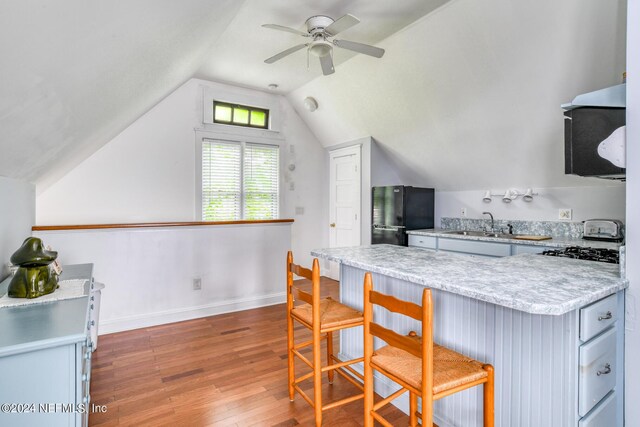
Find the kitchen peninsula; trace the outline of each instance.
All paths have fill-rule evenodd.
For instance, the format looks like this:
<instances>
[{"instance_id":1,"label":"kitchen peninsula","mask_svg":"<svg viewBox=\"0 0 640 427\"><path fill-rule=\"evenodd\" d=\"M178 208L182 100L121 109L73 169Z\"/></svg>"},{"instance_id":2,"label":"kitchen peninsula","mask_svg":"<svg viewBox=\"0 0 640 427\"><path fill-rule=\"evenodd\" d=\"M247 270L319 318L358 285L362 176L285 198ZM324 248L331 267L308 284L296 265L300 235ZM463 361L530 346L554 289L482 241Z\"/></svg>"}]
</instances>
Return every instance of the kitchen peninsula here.
<instances>
[{"instance_id":1,"label":"kitchen peninsula","mask_svg":"<svg viewBox=\"0 0 640 427\"><path fill-rule=\"evenodd\" d=\"M349 248L320 249L312 251L313 256L341 263L340 293L342 302L361 309L363 276L367 270L373 273L374 288L402 299L419 302L422 287L431 287L434 297L434 335L436 342L481 361L493 364L496 370L496 426L622 426L624 309L623 297L627 282L620 278L617 265L528 254L492 259L467 257L417 248L386 245L375 245ZM434 403L438 425L481 426L481 390L472 389ZM363 346L361 331L353 330L341 334L341 357L350 358L361 356ZM416 323L381 310L376 316L384 325L401 333L419 329ZM394 389L392 384L381 378L376 381L376 391L385 396Z\"/></svg>"}]
</instances>

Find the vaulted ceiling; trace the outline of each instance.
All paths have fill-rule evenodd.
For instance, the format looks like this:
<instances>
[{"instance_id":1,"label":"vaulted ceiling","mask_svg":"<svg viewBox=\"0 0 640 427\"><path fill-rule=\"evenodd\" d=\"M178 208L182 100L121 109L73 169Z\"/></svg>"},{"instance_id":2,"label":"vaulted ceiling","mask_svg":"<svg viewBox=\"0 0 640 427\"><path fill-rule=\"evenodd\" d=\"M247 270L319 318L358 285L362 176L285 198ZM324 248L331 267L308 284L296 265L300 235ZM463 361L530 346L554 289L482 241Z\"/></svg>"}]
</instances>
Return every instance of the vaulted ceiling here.
<instances>
[{"instance_id":1,"label":"vaulted ceiling","mask_svg":"<svg viewBox=\"0 0 640 427\"><path fill-rule=\"evenodd\" d=\"M0 175L36 182L39 189L45 188L94 152L192 76L265 90L269 83L279 84L279 93L287 93L321 75L318 64L313 63L307 71L304 50L272 65L263 64L263 59L300 42L297 35L261 28L262 23L275 23L303 30L306 18L315 14L324 14L337 18L346 13L356 14L363 22L344 33L345 39L375 44L443 4L446 0L407 0L400 2L381 0L337 0L321 2L313 0L245 0L141 0L123 1L65 0L53 2L46 0L6 0L0 9L0 55L3 65L0 69ZM341 50L335 57L336 69L353 55Z\"/></svg>"}]
</instances>

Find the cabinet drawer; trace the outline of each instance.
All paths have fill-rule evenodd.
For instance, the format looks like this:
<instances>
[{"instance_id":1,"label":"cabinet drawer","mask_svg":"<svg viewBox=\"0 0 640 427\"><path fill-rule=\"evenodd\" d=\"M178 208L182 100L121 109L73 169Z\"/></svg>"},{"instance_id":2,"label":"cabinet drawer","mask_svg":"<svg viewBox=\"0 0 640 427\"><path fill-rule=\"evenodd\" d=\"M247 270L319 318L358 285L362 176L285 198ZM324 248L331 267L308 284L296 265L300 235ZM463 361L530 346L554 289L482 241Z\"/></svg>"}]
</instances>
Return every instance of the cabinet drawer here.
<instances>
[{"instance_id":1,"label":"cabinet drawer","mask_svg":"<svg viewBox=\"0 0 640 427\"><path fill-rule=\"evenodd\" d=\"M580 310L580 337L581 341L587 341L605 329L612 325L616 321L618 316L617 309L617 295L614 294L610 296L581 309Z\"/></svg>"},{"instance_id":2,"label":"cabinet drawer","mask_svg":"<svg viewBox=\"0 0 640 427\"><path fill-rule=\"evenodd\" d=\"M511 252L511 244L476 241L440 238L438 243L438 249L440 250L460 252L497 257L510 256Z\"/></svg>"},{"instance_id":3,"label":"cabinet drawer","mask_svg":"<svg viewBox=\"0 0 640 427\"><path fill-rule=\"evenodd\" d=\"M616 402L617 398L615 390L613 391L587 416L583 418L579 421L579 427L613 427L618 425L616 406L617 406Z\"/></svg>"},{"instance_id":4,"label":"cabinet drawer","mask_svg":"<svg viewBox=\"0 0 640 427\"><path fill-rule=\"evenodd\" d=\"M591 341L581 346L579 352L579 412L580 416L584 416L606 395L615 387L617 371L616 360L616 328L614 327Z\"/></svg>"},{"instance_id":5,"label":"cabinet drawer","mask_svg":"<svg viewBox=\"0 0 640 427\"><path fill-rule=\"evenodd\" d=\"M554 249L546 246L534 245L529 245L513 244L513 255L524 254L536 254L541 253L546 250Z\"/></svg>"},{"instance_id":6,"label":"cabinet drawer","mask_svg":"<svg viewBox=\"0 0 640 427\"><path fill-rule=\"evenodd\" d=\"M409 235L408 245L411 246L427 248L432 249L436 249L436 244L437 238L435 237L416 235Z\"/></svg>"}]
</instances>

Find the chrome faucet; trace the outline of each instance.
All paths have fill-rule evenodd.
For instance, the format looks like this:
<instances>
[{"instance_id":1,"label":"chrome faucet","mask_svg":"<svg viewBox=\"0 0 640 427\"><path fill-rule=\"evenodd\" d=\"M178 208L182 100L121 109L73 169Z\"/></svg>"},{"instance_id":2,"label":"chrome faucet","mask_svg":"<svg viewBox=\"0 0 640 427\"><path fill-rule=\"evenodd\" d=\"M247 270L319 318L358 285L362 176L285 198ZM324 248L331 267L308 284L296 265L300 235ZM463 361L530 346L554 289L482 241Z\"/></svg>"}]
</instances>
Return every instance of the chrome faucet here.
<instances>
[{"instance_id":1,"label":"chrome faucet","mask_svg":"<svg viewBox=\"0 0 640 427\"><path fill-rule=\"evenodd\" d=\"M489 215L491 220L491 232L494 232L494 219L493 215L489 212L484 212L481 214L485 215Z\"/></svg>"}]
</instances>

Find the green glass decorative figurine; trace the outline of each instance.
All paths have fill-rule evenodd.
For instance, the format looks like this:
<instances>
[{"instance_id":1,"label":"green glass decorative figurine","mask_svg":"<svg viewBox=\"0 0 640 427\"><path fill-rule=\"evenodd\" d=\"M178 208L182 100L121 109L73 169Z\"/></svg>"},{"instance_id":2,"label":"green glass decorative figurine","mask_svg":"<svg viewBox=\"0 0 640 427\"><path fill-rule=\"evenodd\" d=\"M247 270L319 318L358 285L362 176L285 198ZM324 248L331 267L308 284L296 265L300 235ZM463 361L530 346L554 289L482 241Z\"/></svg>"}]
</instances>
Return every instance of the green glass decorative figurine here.
<instances>
[{"instance_id":1,"label":"green glass decorative figurine","mask_svg":"<svg viewBox=\"0 0 640 427\"><path fill-rule=\"evenodd\" d=\"M57 252L53 251L48 251L44 249L41 239L33 237L25 239L22 245L12 256L10 260L13 264L19 266L8 287L8 292L9 297L18 298L36 298L53 292L59 287L57 275L50 268L49 264L55 260L57 256Z\"/></svg>"}]
</instances>

